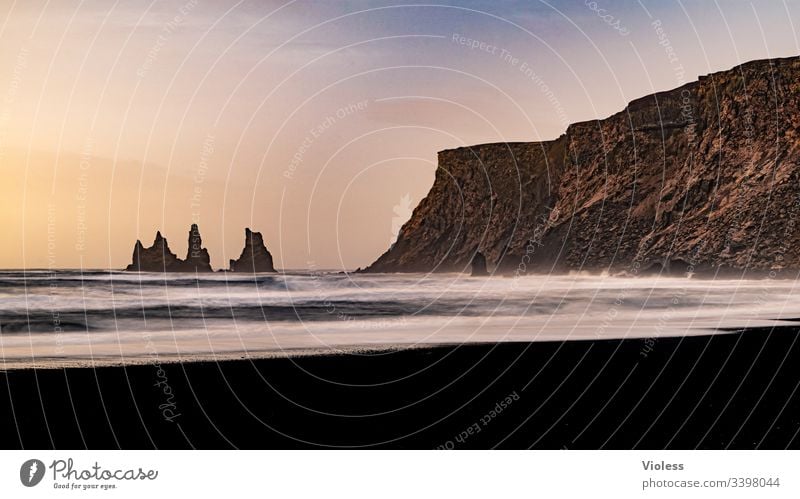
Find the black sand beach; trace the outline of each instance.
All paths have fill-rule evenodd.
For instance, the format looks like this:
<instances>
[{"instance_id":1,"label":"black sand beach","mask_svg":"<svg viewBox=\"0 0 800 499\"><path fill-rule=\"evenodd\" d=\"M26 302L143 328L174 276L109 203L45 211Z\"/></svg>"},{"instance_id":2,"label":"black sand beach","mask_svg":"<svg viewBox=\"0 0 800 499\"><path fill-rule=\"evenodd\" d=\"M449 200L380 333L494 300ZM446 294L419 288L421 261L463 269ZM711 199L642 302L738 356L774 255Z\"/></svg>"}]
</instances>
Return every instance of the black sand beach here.
<instances>
[{"instance_id":1,"label":"black sand beach","mask_svg":"<svg viewBox=\"0 0 800 499\"><path fill-rule=\"evenodd\" d=\"M451 346L367 354L121 367L21 370L0 373L0 420L3 448L59 448L122 449L369 447L410 448L542 448L546 449L777 448L796 447L800 418L798 397L800 349L797 326L708 336L646 340L587 341Z\"/></svg>"}]
</instances>

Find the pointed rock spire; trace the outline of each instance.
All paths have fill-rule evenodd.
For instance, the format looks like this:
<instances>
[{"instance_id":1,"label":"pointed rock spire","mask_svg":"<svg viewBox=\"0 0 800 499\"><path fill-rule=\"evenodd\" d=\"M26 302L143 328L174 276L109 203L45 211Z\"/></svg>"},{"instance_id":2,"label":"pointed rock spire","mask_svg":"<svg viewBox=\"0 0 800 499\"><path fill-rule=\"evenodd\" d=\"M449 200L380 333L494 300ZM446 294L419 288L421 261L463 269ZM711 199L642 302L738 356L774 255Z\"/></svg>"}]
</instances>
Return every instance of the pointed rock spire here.
<instances>
[{"instance_id":1,"label":"pointed rock spire","mask_svg":"<svg viewBox=\"0 0 800 499\"><path fill-rule=\"evenodd\" d=\"M245 228L245 245L239 258L236 260L230 260L230 271L237 272L247 272L251 273L260 272L275 272L272 256L265 246L261 233L257 232L252 232L249 228Z\"/></svg>"},{"instance_id":2,"label":"pointed rock spire","mask_svg":"<svg viewBox=\"0 0 800 499\"><path fill-rule=\"evenodd\" d=\"M138 271L161 272L174 271L181 262L173 252L169 249L167 241L158 230L152 246L148 248L143 247L141 241L137 240L133 253L132 263L125 269L129 271Z\"/></svg>"},{"instance_id":3,"label":"pointed rock spire","mask_svg":"<svg viewBox=\"0 0 800 499\"><path fill-rule=\"evenodd\" d=\"M126 267L126 271L163 272L212 272L209 251L202 246L202 239L197 224L192 224L188 236L188 247L185 260L180 260L170 249L167 241L158 230L151 247L144 247L140 240L136 241L133 252L131 264ZM246 227L245 234L245 245L239 258L235 260L230 260L230 270L237 272L275 272L272 256L266 248L261 233L252 231Z\"/></svg>"},{"instance_id":4,"label":"pointed rock spire","mask_svg":"<svg viewBox=\"0 0 800 499\"><path fill-rule=\"evenodd\" d=\"M200 235L199 229L197 224L192 224L189 232L187 253L186 257L181 266L183 271L192 272L212 272L210 261L210 256L206 248L202 248L202 239Z\"/></svg>"}]
</instances>

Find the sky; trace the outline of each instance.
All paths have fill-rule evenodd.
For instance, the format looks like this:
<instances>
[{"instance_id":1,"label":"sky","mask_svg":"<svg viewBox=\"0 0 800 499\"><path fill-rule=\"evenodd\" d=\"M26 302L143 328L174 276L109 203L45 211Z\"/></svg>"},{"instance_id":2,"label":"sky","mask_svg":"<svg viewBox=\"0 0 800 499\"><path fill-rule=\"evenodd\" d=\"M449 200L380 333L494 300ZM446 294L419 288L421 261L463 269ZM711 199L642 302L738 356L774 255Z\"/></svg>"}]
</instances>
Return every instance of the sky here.
<instances>
[{"instance_id":1,"label":"sky","mask_svg":"<svg viewBox=\"0 0 800 499\"><path fill-rule=\"evenodd\" d=\"M216 0L132 1L0 0L0 231L0 268L122 268L129 263L136 239L149 245L159 229L179 257L186 256L189 225L197 222L215 268L224 268L243 248L245 226L262 233L279 269L350 269L367 266L391 245L399 228L433 184L437 150L489 142L551 140L563 133L569 123L607 117L635 99L753 59L799 55L800 0L683 0L447 1L414 4L391 1L220 1Z\"/></svg>"}]
</instances>

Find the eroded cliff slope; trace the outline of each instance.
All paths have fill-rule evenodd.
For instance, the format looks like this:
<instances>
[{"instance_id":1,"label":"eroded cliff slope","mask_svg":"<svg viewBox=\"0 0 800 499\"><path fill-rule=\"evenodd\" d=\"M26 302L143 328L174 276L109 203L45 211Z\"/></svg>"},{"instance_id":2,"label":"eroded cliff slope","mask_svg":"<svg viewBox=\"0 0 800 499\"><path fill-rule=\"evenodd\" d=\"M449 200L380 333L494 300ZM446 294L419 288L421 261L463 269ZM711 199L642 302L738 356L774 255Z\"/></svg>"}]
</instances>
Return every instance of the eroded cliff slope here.
<instances>
[{"instance_id":1,"label":"eroded cliff slope","mask_svg":"<svg viewBox=\"0 0 800 499\"><path fill-rule=\"evenodd\" d=\"M375 272L467 270L476 250L486 255L490 267L503 272L590 270L623 271L634 274L647 271L700 272L800 269L800 241L797 220L800 215L800 165L798 152L800 117L800 57L749 62L728 71L713 74L679 88L634 100L621 112L605 119L574 124L557 140L538 143L487 144L440 152L434 185L401 230L397 242L366 270Z\"/></svg>"}]
</instances>

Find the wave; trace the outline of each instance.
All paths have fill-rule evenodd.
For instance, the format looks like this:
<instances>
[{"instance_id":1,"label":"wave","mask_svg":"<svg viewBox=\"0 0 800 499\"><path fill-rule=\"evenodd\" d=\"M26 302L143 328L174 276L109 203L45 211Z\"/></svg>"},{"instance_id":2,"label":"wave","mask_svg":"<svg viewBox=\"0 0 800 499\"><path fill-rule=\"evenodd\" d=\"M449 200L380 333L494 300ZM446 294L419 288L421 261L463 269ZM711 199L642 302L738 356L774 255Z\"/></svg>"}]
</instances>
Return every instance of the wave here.
<instances>
[{"instance_id":1,"label":"wave","mask_svg":"<svg viewBox=\"0 0 800 499\"><path fill-rule=\"evenodd\" d=\"M511 317L529 324L555 324L586 323L624 333L623 321L661 323L709 321L715 317L755 317L759 319L776 319L783 316L796 317L800 314L800 299L794 291L794 281L699 281L683 278L656 279L585 276L532 276L516 279L501 278L479 279L461 275L389 274L380 275L313 273L239 275L218 273L205 275L109 272L47 271L27 272L0 272L0 334L43 333L58 331L128 331L183 328L213 322L215 327L234 329L245 323L352 322L423 317L444 321L454 318Z\"/></svg>"}]
</instances>

